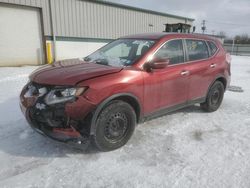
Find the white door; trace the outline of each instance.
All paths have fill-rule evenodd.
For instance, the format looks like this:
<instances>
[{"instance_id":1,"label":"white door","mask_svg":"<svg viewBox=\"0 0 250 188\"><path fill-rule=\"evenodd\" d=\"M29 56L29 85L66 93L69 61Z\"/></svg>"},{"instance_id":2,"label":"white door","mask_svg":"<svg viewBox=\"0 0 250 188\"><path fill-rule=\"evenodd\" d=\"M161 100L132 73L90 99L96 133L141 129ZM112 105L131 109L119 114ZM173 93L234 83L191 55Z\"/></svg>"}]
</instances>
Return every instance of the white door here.
<instances>
[{"instance_id":1,"label":"white door","mask_svg":"<svg viewBox=\"0 0 250 188\"><path fill-rule=\"evenodd\" d=\"M42 47L42 39L40 17L39 11L35 9L31 8L27 8L12 6L5 6L0 4L0 66L7 66L30 65L35 65L42 64L44 60L43 48Z\"/></svg>"}]
</instances>

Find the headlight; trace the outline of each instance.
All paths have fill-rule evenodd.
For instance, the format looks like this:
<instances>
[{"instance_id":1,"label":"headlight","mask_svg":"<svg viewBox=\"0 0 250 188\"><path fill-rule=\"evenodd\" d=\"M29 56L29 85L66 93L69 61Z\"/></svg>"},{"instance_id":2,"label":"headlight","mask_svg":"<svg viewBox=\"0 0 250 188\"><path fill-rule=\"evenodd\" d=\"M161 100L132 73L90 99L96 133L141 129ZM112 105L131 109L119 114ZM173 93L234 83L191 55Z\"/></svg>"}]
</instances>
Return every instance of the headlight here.
<instances>
[{"instance_id":1,"label":"headlight","mask_svg":"<svg viewBox=\"0 0 250 188\"><path fill-rule=\"evenodd\" d=\"M80 96L83 92L87 90L87 87L81 87L79 88L59 88L51 90L45 97L45 102L47 105L58 104L56 103L61 103L75 99L75 97Z\"/></svg>"}]
</instances>

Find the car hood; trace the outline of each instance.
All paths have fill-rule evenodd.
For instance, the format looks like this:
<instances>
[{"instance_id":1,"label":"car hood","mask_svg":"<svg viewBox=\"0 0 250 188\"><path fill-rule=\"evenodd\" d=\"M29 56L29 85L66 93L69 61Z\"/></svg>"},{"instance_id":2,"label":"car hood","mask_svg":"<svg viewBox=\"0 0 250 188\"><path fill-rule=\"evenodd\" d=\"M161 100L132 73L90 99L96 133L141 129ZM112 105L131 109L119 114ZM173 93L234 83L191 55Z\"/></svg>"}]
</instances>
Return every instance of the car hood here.
<instances>
[{"instance_id":1,"label":"car hood","mask_svg":"<svg viewBox=\"0 0 250 188\"><path fill-rule=\"evenodd\" d=\"M46 65L34 71L30 76L30 80L37 83L41 84L52 85L74 85L82 81L96 77L97 77L113 73L116 73L122 70L122 67L115 67L86 62L80 59L69 59L71 60L67 60L59 61L51 65Z\"/></svg>"}]
</instances>

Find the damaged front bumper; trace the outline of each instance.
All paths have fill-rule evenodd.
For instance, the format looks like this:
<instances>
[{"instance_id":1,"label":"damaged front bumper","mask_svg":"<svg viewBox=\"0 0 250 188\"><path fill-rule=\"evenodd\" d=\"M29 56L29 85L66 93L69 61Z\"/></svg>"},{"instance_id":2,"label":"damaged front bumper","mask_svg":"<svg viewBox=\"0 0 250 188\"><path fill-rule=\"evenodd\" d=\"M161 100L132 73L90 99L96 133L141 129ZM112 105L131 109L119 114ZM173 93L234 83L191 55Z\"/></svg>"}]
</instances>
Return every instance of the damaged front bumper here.
<instances>
[{"instance_id":1,"label":"damaged front bumper","mask_svg":"<svg viewBox=\"0 0 250 188\"><path fill-rule=\"evenodd\" d=\"M83 97L78 98L73 101L51 105L45 105L44 100L45 93L42 97L37 91L42 87L47 87L32 83L28 83L23 89L20 96L20 107L26 118L31 127L39 133L57 141L63 142L80 149L86 149L89 144L89 120L88 116L95 107L96 106L92 104ZM32 93L27 96L27 92Z\"/></svg>"}]
</instances>

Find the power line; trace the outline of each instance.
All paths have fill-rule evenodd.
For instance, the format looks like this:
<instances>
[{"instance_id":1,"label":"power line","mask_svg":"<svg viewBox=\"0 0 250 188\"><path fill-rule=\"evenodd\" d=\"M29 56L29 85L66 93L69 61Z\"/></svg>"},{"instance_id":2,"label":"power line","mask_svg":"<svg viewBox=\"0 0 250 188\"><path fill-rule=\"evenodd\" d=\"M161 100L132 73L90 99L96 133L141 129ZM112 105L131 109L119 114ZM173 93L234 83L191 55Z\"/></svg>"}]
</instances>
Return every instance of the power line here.
<instances>
[{"instance_id":1,"label":"power line","mask_svg":"<svg viewBox=\"0 0 250 188\"><path fill-rule=\"evenodd\" d=\"M211 21L207 21L208 23L213 24L221 24L235 26L248 27L250 27L250 25L244 24L240 24L229 22L214 21L209 20Z\"/></svg>"}]
</instances>

